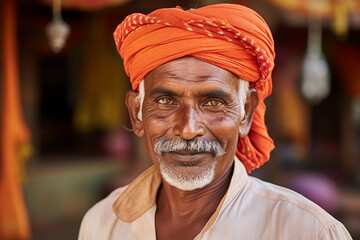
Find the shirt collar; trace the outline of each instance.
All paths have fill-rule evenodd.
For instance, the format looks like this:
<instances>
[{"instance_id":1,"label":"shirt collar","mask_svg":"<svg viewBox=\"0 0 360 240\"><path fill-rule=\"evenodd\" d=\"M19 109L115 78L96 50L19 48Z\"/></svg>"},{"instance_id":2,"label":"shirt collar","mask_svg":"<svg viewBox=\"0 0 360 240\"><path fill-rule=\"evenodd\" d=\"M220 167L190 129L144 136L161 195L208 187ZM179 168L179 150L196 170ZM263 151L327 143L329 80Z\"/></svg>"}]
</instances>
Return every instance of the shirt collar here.
<instances>
[{"instance_id":1,"label":"shirt collar","mask_svg":"<svg viewBox=\"0 0 360 240\"><path fill-rule=\"evenodd\" d=\"M118 218L125 222L132 222L141 216L156 204L157 193L162 181L160 173L155 166L151 166L133 181L115 201L113 205L113 211ZM203 230L211 226L216 219L222 208L226 207L229 202L244 188L248 178L245 168L241 162L235 157L234 170L232 178L228 189L225 195L221 201L217 209Z\"/></svg>"},{"instance_id":2,"label":"shirt collar","mask_svg":"<svg viewBox=\"0 0 360 240\"><path fill-rule=\"evenodd\" d=\"M156 202L156 198L159 187L161 183L161 177L158 171L155 166L152 166L149 168L139 176L132 182L128 186L115 201L113 205L113 211L118 218L125 222L131 222L135 220L141 216L153 206Z\"/></svg>"}]
</instances>

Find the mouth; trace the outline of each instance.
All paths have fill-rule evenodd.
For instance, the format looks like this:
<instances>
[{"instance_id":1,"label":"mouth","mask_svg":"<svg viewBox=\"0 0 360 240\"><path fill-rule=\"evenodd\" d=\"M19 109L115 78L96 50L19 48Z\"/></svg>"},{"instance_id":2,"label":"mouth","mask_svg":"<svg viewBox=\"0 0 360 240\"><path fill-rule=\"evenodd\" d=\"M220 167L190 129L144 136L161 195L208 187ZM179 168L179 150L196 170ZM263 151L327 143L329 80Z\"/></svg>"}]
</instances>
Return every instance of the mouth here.
<instances>
[{"instance_id":1,"label":"mouth","mask_svg":"<svg viewBox=\"0 0 360 240\"><path fill-rule=\"evenodd\" d=\"M176 151L172 151L168 152L171 153L181 155L193 155L202 154L206 154L206 152L193 151L187 150L174 150Z\"/></svg>"},{"instance_id":2,"label":"mouth","mask_svg":"<svg viewBox=\"0 0 360 240\"><path fill-rule=\"evenodd\" d=\"M210 157L208 156L212 156L212 153L206 152L201 152L181 151L172 151L163 154L171 164L175 166L194 167L203 165L203 163Z\"/></svg>"}]
</instances>

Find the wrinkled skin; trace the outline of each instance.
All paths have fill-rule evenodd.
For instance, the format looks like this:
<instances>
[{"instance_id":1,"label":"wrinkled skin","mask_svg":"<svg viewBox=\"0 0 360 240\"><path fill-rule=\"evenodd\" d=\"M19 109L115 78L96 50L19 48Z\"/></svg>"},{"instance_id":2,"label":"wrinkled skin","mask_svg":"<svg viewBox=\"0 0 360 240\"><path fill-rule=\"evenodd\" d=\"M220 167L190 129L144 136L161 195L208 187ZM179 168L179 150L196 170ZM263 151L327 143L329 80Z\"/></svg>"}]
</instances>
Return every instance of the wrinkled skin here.
<instances>
[{"instance_id":1,"label":"wrinkled skin","mask_svg":"<svg viewBox=\"0 0 360 240\"><path fill-rule=\"evenodd\" d=\"M238 80L231 72L192 57L185 57L165 63L152 71L145 77L145 97L143 107L143 121L138 120L137 115L139 108L135 100L137 92L129 91L126 100L135 134L144 137L149 155L155 166L159 169L159 161L163 162L173 171L193 176L202 171L212 163L216 161L215 174L213 181L205 187L191 191L183 191L174 187L163 181L158 193L156 219L156 233L158 239L192 239L199 233L216 209L221 199L224 195L230 182L234 157L236 151L238 135L243 136L247 134L251 125L252 116L258 102L258 97L256 92L251 93L247 98L245 109L246 115L242 119L240 115L240 106L238 96ZM161 137L172 138L180 138L188 140L196 138L205 138L217 140L225 151L224 155L215 158L211 153L202 153L174 152L159 154L154 152L154 145Z\"/></svg>"}]
</instances>

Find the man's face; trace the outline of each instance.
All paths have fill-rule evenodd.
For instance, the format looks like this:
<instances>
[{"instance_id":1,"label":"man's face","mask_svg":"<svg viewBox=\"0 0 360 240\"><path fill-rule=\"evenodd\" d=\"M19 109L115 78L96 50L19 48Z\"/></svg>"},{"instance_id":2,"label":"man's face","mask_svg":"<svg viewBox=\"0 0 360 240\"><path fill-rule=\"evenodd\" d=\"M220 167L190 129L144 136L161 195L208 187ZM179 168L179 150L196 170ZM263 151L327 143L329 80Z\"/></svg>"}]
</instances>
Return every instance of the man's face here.
<instances>
[{"instance_id":1,"label":"man's face","mask_svg":"<svg viewBox=\"0 0 360 240\"><path fill-rule=\"evenodd\" d=\"M183 190L193 190L193 187L188 188L189 183L195 183L195 188L200 188L221 177L230 169L236 152L239 129L242 125L240 114L240 105L238 97L238 91L239 81L231 72L192 57L185 57L165 63L152 71L145 77L145 96L142 114L142 129L138 135L144 135L149 155L154 164L161 172L166 181L172 185L172 180L177 181L186 185ZM212 142L215 147L207 149L202 147L198 150L178 148L179 142L183 143L192 140L200 140L200 146L204 139L206 143ZM218 141L220 149L216 147ZM157 149L153 149L157 145Z\"/></svg>"}]
</instances>

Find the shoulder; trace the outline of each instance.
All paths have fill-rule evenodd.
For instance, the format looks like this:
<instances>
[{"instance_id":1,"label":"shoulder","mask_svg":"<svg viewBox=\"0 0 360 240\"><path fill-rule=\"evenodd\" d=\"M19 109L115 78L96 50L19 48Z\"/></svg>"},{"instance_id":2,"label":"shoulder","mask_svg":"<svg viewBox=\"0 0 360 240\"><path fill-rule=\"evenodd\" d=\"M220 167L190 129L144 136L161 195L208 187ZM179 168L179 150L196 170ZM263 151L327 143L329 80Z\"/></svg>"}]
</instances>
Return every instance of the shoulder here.
<instances>
[{"instance_id":1,"label":"shoulder","mask_svg":"<svg viewBox=\"0 0 360 240\"><path fill-rule=\"evenodd\" d=\"M113 227L115 223L119 221L115 215L112 210L112 206L114 202L121 194L125 190L127 186L116 189L112 192L105 198L97 203L89 209L83 217L80 229L79 235L79 239L92 239L92 237L96 236L99 232L104 233L111 233Z\"/></svg>"},{"instance_id":2,"label":"shoulder","mask_svg":"<svg viewBox=\"0 0 360 240\"><path fill-rule=\"evenodd\" d=\"M311 201L300 194L287 188L283 187L263 181L253 177L249 177L249 181L247 185L247 190L255 197L264 201L268 202L272 205L281 205L283 210L294 210L301 211L313 217L318 220L321 224L326 225L330 222L337 222L337 220L335 219L320 207Z\"/></svg>"},{"instance_id":3,"label":"shoulder","mask_svg":"<svg viewBox=\"0 0 360 240\"><path fill-rule=\"evenodd\" d=\"M94 218L94 217L98 219L100 217L108 217L109 214L115 216L112 211L112 206L114 202L121 194L127 187L127 186L116 189L112 192L105 198L100 201L90 208L86 214L85 217L90 219Z\"/></svg>"},{"instance_id":4,"label":"shoulder","mask_svg":"<svg viewBox=\"0 0 360 240\"><path fill-rule=\"evenodd\" d=\"M264 214L265 222L268 226L271 225L273 229L279 229L276 231L286 233L286 235L290 234L294 237L308 234L311 239L339 239L338 237L333 238L330 236L337 236L341 239L352 239L342 224L320 207L303 196L289 189L266 182L250 176L248 182L244 190L245 197L254 205L258 206L255 211L262 211L256 214ZM289 230L289 234L285 232Z\"/></svg>"}]
</instances>

